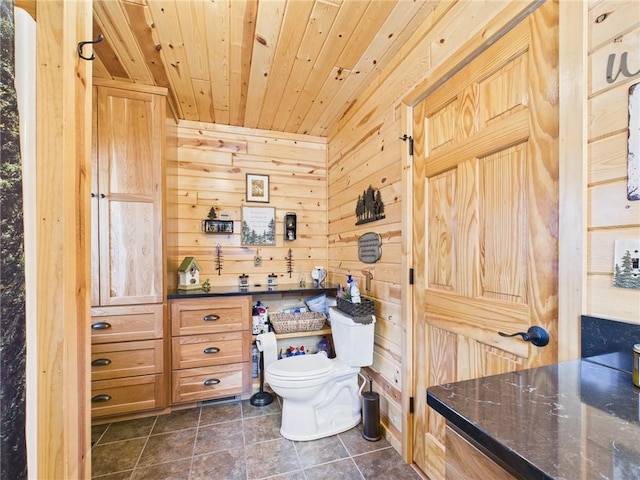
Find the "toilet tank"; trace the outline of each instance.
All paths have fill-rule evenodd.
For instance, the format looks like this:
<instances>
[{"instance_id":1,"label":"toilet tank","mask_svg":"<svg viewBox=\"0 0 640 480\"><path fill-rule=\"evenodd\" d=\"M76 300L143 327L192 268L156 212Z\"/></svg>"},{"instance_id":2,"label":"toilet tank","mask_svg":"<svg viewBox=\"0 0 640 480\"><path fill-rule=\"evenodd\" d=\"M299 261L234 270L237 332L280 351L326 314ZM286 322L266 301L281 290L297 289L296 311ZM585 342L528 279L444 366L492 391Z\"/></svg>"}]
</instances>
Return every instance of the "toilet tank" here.
<instances>
[{"instance_id":1,"label":"toilet tank","mask_svg":"<svg viewBox=\"0 0 640 480\"><path fill-rule=\"evenodd\" d=\"M343 313L335 307L329 308L329 319L331 326L334 348L338 359L345 364L353 367L360 366L370 366L373 362L374 331L375 323L375 318L372 314L372 319L371 323L366 324L354 322L351 317Z\"/></svg>"}]
</instances>

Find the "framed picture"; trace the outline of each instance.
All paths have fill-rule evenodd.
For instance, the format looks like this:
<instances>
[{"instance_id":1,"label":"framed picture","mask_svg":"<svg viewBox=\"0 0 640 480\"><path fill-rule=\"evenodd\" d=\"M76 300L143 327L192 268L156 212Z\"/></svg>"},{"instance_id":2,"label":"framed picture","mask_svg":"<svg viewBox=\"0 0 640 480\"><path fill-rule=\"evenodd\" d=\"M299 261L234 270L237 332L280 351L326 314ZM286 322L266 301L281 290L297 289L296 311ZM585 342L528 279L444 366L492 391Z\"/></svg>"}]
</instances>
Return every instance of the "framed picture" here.
<instances>
[{"instance_id":1,"label":"framed picture","mask_svg":"<svg viewBox=\"0 0 640 480\"><path fill-rule=\"evenodd\" d=\"M275 207L254 207L242 206L242 215L241 244L244 246L255 245L259 246L270 245L275 245Z\"/></svg>"},{"instance_id":2,"label":"framed picture","mask_svg":"<svg viewBox=\"0 0 640 480\"><path fill-rule=\"evenodd\" d=\"M269 175L246 174L246 200L249 202L258 202L269 203Z\"/></svg>"}]
</instances>

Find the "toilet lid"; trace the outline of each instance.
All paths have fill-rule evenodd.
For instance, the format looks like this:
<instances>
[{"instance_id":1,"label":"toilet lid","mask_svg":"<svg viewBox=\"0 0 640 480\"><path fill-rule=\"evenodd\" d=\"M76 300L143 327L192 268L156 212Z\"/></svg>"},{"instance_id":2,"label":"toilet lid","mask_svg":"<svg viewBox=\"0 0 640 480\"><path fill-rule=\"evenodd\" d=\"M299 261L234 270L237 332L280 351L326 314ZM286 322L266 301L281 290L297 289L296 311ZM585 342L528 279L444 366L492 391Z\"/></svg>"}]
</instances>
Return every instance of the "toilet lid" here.
<instances>
[{"instance_id":1,"label":"toilet lid","mask_svg":"<svg viewBox=\"0 0 640 480\"><path fill-rule=\"evenodd\" d=\"M332 369L332 362L323 354L309 354L283 358L268 365L268 370L270 374L282 377L298 377L311 378L325 375Z\"/></svg>"}]
</instances>

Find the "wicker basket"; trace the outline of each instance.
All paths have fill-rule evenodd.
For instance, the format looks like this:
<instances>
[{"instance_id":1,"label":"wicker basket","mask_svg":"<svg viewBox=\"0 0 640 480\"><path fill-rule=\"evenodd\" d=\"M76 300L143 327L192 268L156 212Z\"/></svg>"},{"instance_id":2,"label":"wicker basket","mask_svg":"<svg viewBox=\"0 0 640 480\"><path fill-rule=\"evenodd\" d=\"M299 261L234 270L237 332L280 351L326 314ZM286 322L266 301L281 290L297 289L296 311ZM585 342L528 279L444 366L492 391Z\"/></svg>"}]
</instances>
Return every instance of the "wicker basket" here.
<instances>
[{"instance_id":1,"label":"wicker basket","mask_svg":"<svg viewBox=\"0 0 640 480\"><path fill-rule=\"evenodd\" d=\"M338 309L350 316L355 317L361 317L374 314L374 301L364 297L361 297L361 303L355 304L348 300L346 300L340 297L337 297L337 305Z\"/></svg>"},{"instance_id":2,"label":"wicker basket","mask_svg":"<svg viewBox=\"0 0 640 480\"><path fill-rule=\"evenodd\" d=\"M269 318L275 332L279 334L311 331L320 330L323 326L326 320L326 316L324 313L312 312L303 312L301 313L276 313L270 314Z\"/></svg>"}]
</instances>

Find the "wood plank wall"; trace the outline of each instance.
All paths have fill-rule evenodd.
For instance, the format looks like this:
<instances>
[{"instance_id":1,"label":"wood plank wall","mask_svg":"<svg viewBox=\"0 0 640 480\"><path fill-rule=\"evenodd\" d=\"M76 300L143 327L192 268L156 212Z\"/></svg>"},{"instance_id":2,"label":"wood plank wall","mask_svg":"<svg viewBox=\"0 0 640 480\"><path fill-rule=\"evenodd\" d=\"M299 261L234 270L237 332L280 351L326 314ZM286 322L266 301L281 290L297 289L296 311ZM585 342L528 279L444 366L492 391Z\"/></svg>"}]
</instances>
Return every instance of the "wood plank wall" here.
<instances>
[{"instance_id":1,"label":"wood plank wall","mask_svg":"<svg viewBox=\"0 0 640 480\"><path fill-rule=\"evenodd\" d=\"M410 338L412 322L403 304L409 296L403 292L408 286L407 256L410 249L407 239L411 237L411 219L402 222L411 201L407 196L406 170L411 168L406 160L408 144L399 139L405 134L411 134L406 125L403 103L410 94L417 103L416 86L426 82L433 75L446 73L440 70L446 62L451 62L449 68L465 58L458 55L461 47L473 37L480 41L489 37L529 6L531 2L441 2L435 6L433 15L419 27L399 53L379 75L378 82L372 83L342 119L330 129L328 151L329 185L329 278L333 281L343 281L347 273L351 273L363 286L365 270L373 274L372 291L363 293L375 300L377 319L373 368L366 370L375 380L375 389L381 393L381 415L388 440L406 459L410 459L408 436L411 427L406 414L406 392L410 392L412 379L406 377L412 365ZM358 197L370 185L380 190L386 214L386 219L359 226L355 225L355 208ZM382 257L376 264L364 264L358 260L357 243L359 237L370 230L382 236ZM461 25L460 19L474 19Z\"/></svg>"},{"instance_id":2,"label":"wood plank wall","mask_svg":"<svg viewBox=\"0 0 640 480\"><path fill-rule=\"evenodd\" d=\"M312 280L309 272L317 265L327 267L327 189L326 142L325 138L186 121L180 122L177 126L169 119L167 138L169 144L167 160L167 217L168 285L170 290L177 286L177 268L185 256L194 256L202 267L201 280L209 279L213 290L218 286L233 286L238 284L238 276L248 274L250 284L266 284L268 274L278 274L278 285L298 284L301 272L309 284ZM242 205L252 207L274 207L276 217L276 245L259 247L241 245L241 209ZM245 179L247 173L269 175L270 193L268 203L246 202ZM234 234L208 234L202 232L202 221L206 219L211 207L215 207L218 217L225 211L234 222ZM284 216L289 211L297 214L297 240L284 241ZM216 270L215 253L218 243L222 253L222 269L219 276ZM288 275L286 258L290 248L293 260L293 275ZM254 267L254 258L257 252L262 257L262 266Z\"/></svg>"},{"instance_id":3,"label":"wood plank wall","mask_svg":"<svg viewBox=\"0 0 640 480\"><path fill-rule=\"evenodd\" d=\"M588 126L587 243L587 271L586 314L636 323L640 323L640 290L612 287L615 239L640 239L640 201L627 201L627 186L628 91L630 86L640 81L640 3L632 1L590 2L588 15L589 35L588 43L589 77L588 106L589 115ZM622 55L627 52L627 64L631 77L622 74L612 83L607 82L607 64L610 55L615 54L613 76L618 72Z\"/></svg>"}]
</instances>

